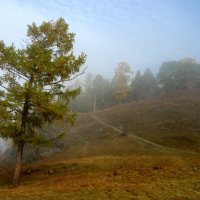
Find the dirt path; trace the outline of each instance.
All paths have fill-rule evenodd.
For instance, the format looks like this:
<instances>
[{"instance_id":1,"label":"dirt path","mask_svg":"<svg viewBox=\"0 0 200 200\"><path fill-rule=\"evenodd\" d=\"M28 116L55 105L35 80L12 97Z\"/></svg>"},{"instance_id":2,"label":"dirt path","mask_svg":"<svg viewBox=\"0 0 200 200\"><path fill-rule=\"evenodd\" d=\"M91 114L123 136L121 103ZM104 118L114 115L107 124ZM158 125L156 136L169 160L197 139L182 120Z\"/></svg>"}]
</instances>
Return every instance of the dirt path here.
<instances>
[{"instance_id":1,"label":"dirt path","mask_svg":"<svg viewBox=\"0 0 200 200\"><path fill-rule=\"evenodd\" d=\"M159 151L171 153L185 153L194 154L198 154L198 153L190 151L186 151L182 150L169 147L161 145L145 139L138 136L131 132L127 133L129 134L126 133L126 136L128 136L132 138L137 142L141 144L149 145L157 149L159 149ZM118 128L107 123L101 120L100 118L93 114L89 115L98 122L103 125L114 130L116 132L120 134L121 134L124 132Z\"/></svg>"},{"instance_id":2,"label":"dirt path","mask_svg":"<svg viewBox=\"0 0 200 200\"><path fill-rule=\"evenodd\" d=\"M90 116L93 118L101 124L112 129L116 132L122 134L123 132L119 129L118 128L108 124L99 119L97 116L93 115Z\"/></svg>"}]
</instances>

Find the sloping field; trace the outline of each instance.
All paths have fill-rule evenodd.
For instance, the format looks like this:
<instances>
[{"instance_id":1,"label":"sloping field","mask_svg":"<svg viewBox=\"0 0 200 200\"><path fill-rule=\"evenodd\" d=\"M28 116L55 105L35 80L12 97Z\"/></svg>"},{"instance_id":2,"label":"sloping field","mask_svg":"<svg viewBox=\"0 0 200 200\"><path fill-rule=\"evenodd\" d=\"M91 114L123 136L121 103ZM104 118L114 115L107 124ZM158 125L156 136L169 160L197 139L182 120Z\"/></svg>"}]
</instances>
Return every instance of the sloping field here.
<instances>
[{"instance_id":1,"label":"sloping field","mask_svg":"<svg viewBox=\"0 0 200 200\"><path fill-rule=\"evenodd\" d=\"M113 107L103 111L99 111L95 113L79 114L77 122L74 127L70 127L66 122L59 122L49 129L49 132L65 130L66 134L64 145L68 149L67 156L71 157L78 156L76 157L99 155L129 155L136 152L148 152L150 151L163 152L191 153L200 152L200 96L192 94L182 95L177 94L173 96L165 96L149 101L127 103L122 105Z\"/></svg>"},{"instance_id":2,"label":"sloping field","mask_svg":"<svg viewBox=\"0 0 200 200\"><path fill-rule=\"evenodd\" d=\"M197 96L168 96L155 99L150 101L136 102L125 104L94 113L80 114L74 127L69 126L65 121L60 121L51 126L46 127L44 131L50 134L66 131L66 136L54 149L58 146L63 146L59 151L53 151L51 146L40 149L42 156L39 160L29 163L25 163L23 167L22 174L21 185L16 189L8 187L10 178L12 174L12 168L8 165L0 168L0 199L7 200L16 199L23 200L21 199L33 200L46 199L50 200L57 199L121 199L142 199L146 200L151 199L178 200L187 199L196 200L200 199L200 156L199 152L200 144L200 138L199 134L200 124L200 98ZM47 153L50 149L51 153Z\"/></svg>"}]
</instances>

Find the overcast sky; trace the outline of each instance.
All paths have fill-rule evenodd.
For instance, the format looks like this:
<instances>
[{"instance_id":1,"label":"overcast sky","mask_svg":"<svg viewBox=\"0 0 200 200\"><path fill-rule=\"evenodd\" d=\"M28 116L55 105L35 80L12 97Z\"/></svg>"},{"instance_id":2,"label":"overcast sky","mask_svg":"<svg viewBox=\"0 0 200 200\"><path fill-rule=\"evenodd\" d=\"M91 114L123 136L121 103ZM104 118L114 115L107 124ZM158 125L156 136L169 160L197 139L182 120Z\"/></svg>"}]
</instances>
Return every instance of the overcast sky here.
<instances>
[{"instance_id":1,"label":"overcast sky","mask_svg":"<svg viewBox=\"0 0 200 200\"><path fill-rule=\"evenodd\" d=\"M1 29L0 34L0 40L4 40L8 44L14 42L19 48L22 41L26 36L27 24L34 22L38 24L45 20L55 20L59 17L63 17L69 25L71 31L76 33L75 53L85 52L87 56L88 71L95 73L100 73L108 78L113 75L114 69L120 61L125 61L129 63L133 71L139 69L143 70L148 67L156 74L162 62L170 60L179 60L185 57L190 57L195 58L199 63L200 59L200 0L47 0L0 0L0 25Z\"/></svg>"}]
</instances>

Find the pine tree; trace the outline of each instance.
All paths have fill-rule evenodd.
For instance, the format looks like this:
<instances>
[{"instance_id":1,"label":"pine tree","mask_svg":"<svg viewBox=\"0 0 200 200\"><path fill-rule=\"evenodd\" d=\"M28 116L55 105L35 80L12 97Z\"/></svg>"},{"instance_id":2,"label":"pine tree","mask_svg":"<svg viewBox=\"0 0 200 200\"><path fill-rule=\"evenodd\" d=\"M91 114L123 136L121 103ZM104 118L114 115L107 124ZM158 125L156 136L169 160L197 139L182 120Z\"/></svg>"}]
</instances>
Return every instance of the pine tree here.
<instances>
[{"instance_id":1,"label":"pine tree","mask_svg":"<svg viewBox=\"0 0 200 200\"><path fill-rule=\"evenodd\" d=\"M19 180L22 161L23 152L25 144L32 143L37 144L49 142L51 140L44 136L40 130L45 123L51 123L55 120L65 117L72 123L74 119L74 114L69 111L68 106L69 100L75 97L79 92L79 90L64 90L64 85L65 81L68 81L76 77L80 70L80 66L84 64L86 57L83 53L76 58L73 53L73 46L75 34L68 31L68 25L63 18L60 18L56 21L43 22L39 27L34 23L28 26L27 34L28 38L23 49L17 49L13 44L10 46L6 46L4 42L0 40L0 67L1 71L0 82L1 89L0 92L0 136L6 139L12 139L17 148L16 157L16 161L12 183L14 187L19 184Z\"/></svg>"},{"instance_id":2,"label":"pine tree","mask_svg":"<svg viewBox=\"0 0 200 200\"><path fill-rule=\"evenodd\" d=\"M153 74L149 68L147 68L144 72L143 76L142 77L143 93L143 97L146 98L154 96L157 92L158 88L157 89L157 84L156 79L155 79Z\"/></svg>"},{"instance_id":3,"label":"pine tree","mask_svg":"<svg viewBox=\"0 0 200 200\"><path fill-rule=\"evenodd\" d=\"M135 77L132 79L130 89L131 87L130 92L130 96L132 100L138 100L142 99L143 93L143 83L142 76L139 70L136 73Z\"/></svg>"}]
</instances>

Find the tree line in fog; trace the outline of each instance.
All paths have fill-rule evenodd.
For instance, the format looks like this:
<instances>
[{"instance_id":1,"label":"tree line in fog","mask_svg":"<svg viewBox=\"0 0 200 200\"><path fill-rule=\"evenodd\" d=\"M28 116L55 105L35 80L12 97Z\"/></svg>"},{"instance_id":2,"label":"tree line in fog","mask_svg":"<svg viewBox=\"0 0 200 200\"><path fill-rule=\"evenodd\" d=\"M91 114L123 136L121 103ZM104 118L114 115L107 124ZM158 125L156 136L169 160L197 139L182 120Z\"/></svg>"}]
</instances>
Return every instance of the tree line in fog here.
<instances>
[{"instance_id":1,"label":"tree line in fog","mask_svg":"<svg viewBox=\"0 0 200 200\"><path fill-rule=\"evenodd\" d=\"M88 73L84 81L77 80L71 87L76 88L80 87L81 91L80 95L71 103L71 107L73 111L84 112L88 112L105 109L118 104L131 101L138 101L148 99L164 93L169 92L181 90L187 91L188 90L200 90L200 65L193 59L189 58L185 58L179 61L168 61L163 63L160 68L158 73L154 75L149 67L142 73L140 71L132 72L131 68L129 64L125 62L120 62L116 68L114 76L111 80L105 78L99 74L95 75Z\"/></svg>"}]
</instances>

